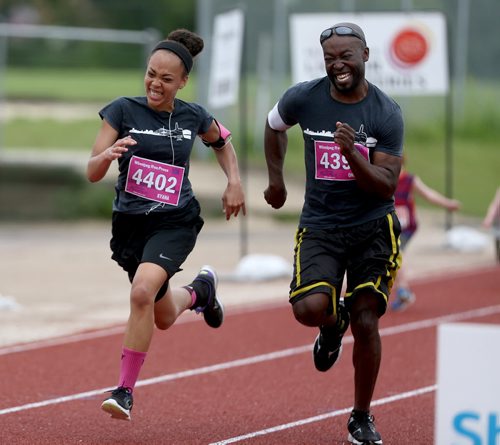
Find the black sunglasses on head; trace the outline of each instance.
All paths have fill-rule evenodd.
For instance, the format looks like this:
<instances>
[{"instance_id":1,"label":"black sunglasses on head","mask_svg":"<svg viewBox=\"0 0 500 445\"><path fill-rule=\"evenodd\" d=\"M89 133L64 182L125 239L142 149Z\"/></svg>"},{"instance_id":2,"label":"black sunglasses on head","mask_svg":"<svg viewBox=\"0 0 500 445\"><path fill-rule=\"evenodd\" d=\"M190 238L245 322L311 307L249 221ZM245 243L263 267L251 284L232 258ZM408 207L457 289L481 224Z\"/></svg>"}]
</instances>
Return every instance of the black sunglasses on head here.
<instances>
[{"instance_id":1,"label":"black sunglasses on head","mask_svg":"<svg viewBox=\"0 0 500 445\"><path fill-rule=\"evenodd\" d=\"M350 27L342 25L343 26L337 26L331 27L323 31L320 36L320 44L323 44L324 41L328 39L334 34L341 36L347 36L351 35L361 40L366 44L364 37Z\"/></svg>"}]
</instances>

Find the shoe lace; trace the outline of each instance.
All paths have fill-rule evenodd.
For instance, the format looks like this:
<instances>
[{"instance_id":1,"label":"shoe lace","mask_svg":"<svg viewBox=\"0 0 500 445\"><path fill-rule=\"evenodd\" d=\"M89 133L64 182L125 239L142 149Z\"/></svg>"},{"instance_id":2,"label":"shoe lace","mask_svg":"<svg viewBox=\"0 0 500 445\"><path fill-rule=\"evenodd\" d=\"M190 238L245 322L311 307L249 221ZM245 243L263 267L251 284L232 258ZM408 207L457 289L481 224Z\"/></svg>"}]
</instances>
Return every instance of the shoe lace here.
<instances>
[{"instance_id":1,"label":"shoe lace","mask_svg":"<svg viewBox=\"0 0 500 445\"><path fill-rule=\"evenodd\" d=\"M370 412L358 411L354 411L352 412L352 416L357 422L364 423L369 423L373 424L375 420L375 417Z\"/></svg>"},{"instance_id":2,"label":"shoe lace","mask_svg":"<svg viewBox=\"0 0 500 445\"><path fill-rule=\"evenodd\" d=\"M208 289L208 294L207 303L203 306L199 306L195 308L195 312L198 314L204 312L207 308L211 306L212 303L215 298L215 289L214 285L213 280L210 276L210 275L205 276L201 274L198 274L194 281L200 281L208 285L209 291Z\"/></svg>"},{"instance_id":3,"label":"shoe lace","mask_svg":"<svg viewBox=\"0 0 500 445\"><path fill-rule=\"evenodd\" d=\"M375 418L370 412L358 411L353 410L348 426L350 431L354 433L353 434L359 431L359 435L365 440L372 440L372 438L378 440L380 436L375 427L374 422Z\"/></svg>"},{"instance_id":4,"label":"shoe lace","mask_svg":"<svg viewBox=\"0 0 500 445\"><path fill-rule=\"evenodd\" d=\"M133 392L131 390L130 388L122 387L117 387L117 388L106 391L107 392L111 393L112 395L116 395L120 394L124 392L129 395Z\"/></svg>"}]
</instances>

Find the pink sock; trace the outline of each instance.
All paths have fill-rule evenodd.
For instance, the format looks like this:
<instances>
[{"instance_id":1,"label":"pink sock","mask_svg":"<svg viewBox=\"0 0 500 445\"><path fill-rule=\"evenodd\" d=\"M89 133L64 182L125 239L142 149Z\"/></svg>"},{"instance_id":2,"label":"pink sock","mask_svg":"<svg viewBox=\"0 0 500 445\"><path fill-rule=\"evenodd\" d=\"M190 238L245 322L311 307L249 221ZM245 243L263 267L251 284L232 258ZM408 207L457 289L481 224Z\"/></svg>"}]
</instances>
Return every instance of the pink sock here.
<instances>
[{"instance_id":1,"label":"pink sock","mask_svg":"<svg viewBox=\"0 0 500 445\"><path fill-rule=\"evenodd\" d=\"M143 352L136 351L123 347L122 354L119 384L118 386L128 388L132 391L134 388L141 368L144 362L147 353Z\"/></svg>"},{"instance_id":2,"label":"pink sock","mask_svg":"<svg viewBox=\"0 0 500 445\"><path fill-rule=\"evenodd\" d=\"M183 288L187 290L190 294L191 298L191 306L189 307L193 308L196 302L197 295L196 294L195 290L190 286L183 286Z\"/></svg>"}]
</instances>

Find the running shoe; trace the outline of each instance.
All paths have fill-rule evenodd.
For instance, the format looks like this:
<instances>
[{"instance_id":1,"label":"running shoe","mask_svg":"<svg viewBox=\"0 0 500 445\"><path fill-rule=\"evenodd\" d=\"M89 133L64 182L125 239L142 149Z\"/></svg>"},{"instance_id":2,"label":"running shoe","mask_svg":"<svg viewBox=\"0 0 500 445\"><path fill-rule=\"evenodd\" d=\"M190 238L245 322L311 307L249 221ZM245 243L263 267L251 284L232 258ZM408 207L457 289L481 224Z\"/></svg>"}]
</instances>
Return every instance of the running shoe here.
<instances>
[{"instance_id":1,"label":"running shoe","mask_svg":"<svg viewBox=\"0 0 500 445\"><path fill-rule=\"evenodd\" d=\"M391 306L392 311L402 311L415 302L415 294L407 288L399 288L396 294L396 297Z\"/></svg>"},{"instance_id":2,"label":"running shoe","mask_svg":"<svg viewBox=\"0 0 500 445\"><path fill-rule=\"evenodd\" d=\"M353 410L349 419L347 427L349 432L348 439L349 442L356 445L382 445L383 443L381 436L376 430L374 423L374 417L368 412Z\"/></svg>"},{"instance_id":3,"label":"running shoe","mask_svg":"<svg viewBox=\"0 0 500 445\"><path fill-rule=\"evenodd\" d=\"M336 362L340 356L342 351L342 339L348 328L350 319L348 311L345 309L344 305L341 301L338 307L338 317L337 324L332 327L320 327L320 331L317 337L316 337L313 349L313 359L315 367L318 371L325 372L329 370Z\"/></svg>"},{"instance_id":4,"label":"running shoe","mask_svg":"<svg viewBox=\"0 0 500 445\"><path fill-rule=\"evenodd\" d=\"M130 420L131 418L130 412L131 412L133 404L133 398L131 390L129 388L119 387L111 391L111 396L107 398L102 402L101 407L104 411L110 414L112 418L116 419L125 420Z\"/></svg>"},{"instance_id":5,"label":"running shoe","mask_svg":"<svg viewBox=\"0 0 500 445\"><path fill-rule=\"evenodd\" d=\"M222 303L219 299L217 295L218 278L216 272L211 266L205 265L200 270L193 282L200 281L207 284L209 289L208 301L206 305L207 306L195 308L197 313L202 312L207 325L213 328L217 328L221 326L224 318L224 308Z\"/></svg>"}]
</instances>

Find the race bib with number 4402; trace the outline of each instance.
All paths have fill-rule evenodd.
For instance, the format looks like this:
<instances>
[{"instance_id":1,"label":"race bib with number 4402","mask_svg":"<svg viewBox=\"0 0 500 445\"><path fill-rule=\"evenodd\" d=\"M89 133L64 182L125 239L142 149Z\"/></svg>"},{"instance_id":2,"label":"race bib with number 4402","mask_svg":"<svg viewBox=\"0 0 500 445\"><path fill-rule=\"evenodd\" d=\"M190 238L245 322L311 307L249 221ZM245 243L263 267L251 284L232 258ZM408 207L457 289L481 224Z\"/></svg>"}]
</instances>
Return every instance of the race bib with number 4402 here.
<instances>
[{"instance_id":1,"label":"race bib with number 4402","mask_svg":"<svg viewBox=\"0 0 500 445\"><path fill-rule=\"evenodd\" d=\"M129 166L125 189L127 192L144 198L150 200L175 206L178 206L185 168L147 159L136 156L132 156Z\"/></svg>"},{"instance_id":2,"label":"race bib with number 4402","mask_svg":"<svg viewBox=\"0 0 500 445\"><path fill-rule=\"evenodd\" d=\"M340 153L340 147L337 143L330 141L314 141L316 170L315 175L315 179L338 181L351 181L356 179L352 172L347 159ZM361 144L355 143L356 148L366 160L369 160L369 151L367 147Z\"/></svg>"}]
</instances>

